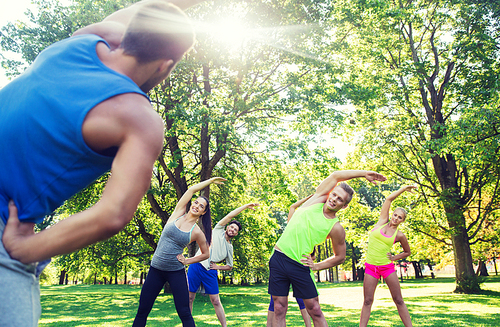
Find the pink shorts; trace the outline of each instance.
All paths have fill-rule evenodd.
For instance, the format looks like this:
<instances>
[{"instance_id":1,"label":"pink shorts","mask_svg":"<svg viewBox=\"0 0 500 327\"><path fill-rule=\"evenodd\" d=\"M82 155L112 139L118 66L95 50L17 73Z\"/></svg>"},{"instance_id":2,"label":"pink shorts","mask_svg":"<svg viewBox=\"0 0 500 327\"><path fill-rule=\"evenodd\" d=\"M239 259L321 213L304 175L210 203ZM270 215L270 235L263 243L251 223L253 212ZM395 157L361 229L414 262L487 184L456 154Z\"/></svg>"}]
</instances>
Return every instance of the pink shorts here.
<instances>
[{"instance_id":1,"label":"pink shorts","mask_svg":"<svg viewBox=\"0 0 500 327\"><path fill-rule=\"evenodd\" d=\"M367 263L365 263L365 273L377 279L380 279L380 277L386 278L395 271L395 267L394 263L391 263L386 265L382 265L378 266Z\"/></svg>"}]
</instances>

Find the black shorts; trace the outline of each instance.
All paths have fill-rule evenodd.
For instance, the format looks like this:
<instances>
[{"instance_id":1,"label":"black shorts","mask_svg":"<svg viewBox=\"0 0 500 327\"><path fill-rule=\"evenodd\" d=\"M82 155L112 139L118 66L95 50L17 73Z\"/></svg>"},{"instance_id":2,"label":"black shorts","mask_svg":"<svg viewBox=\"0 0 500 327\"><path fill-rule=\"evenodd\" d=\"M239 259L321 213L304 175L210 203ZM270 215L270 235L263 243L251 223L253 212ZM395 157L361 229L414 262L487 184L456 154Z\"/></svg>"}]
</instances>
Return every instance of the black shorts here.
<instances>
[{"instance_id":1,"label":"black shorts","mask_svg":"<svg viewBox=\"0 0 500 327\"><path fill-rule=\"evenodd\" d=\"M291 283L293 290L293 296L297 298L308 299L314 298L318 296L318 292L310 268L288 257L284 254L278 251L274 251L274 253L270 259L269 263L270 273L268 288L268 294L276 296L288 296Z\"/></svg>"}]
</instances>

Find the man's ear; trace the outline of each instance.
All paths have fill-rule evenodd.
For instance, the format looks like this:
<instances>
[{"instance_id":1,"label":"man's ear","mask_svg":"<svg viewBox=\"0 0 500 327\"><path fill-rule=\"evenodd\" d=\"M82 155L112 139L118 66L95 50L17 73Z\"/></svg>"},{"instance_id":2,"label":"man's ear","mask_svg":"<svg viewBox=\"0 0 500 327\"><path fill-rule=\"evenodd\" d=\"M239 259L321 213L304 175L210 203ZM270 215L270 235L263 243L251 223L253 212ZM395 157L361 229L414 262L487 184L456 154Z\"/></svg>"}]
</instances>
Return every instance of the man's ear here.
<instances>
[{"instance_id":1,"label":"man's ear","mask_svg":"<svg viewBox=\"0 0 500 327\"><path fill-rule=\"evenodd\" d=\"M167 71L168 70L172 70L175 64L173 60L171 59L166 59L164 60L163 60L158 68L158 72L162 73Z\"/></svg>"}]
</instances>

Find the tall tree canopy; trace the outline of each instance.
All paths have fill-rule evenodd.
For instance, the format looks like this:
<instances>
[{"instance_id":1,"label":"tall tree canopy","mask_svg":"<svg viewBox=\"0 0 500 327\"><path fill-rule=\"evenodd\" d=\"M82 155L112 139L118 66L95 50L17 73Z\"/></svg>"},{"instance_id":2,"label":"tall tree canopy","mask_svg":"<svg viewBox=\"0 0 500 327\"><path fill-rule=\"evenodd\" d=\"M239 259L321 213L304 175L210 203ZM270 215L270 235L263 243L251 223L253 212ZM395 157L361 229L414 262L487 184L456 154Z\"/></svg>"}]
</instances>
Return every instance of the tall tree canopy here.
<instances>
[{"instance_id":1,"label":"tall tree canopy","mask_svg":"<svg viewBox=\"0 0 500 327\"><path fill-rule=\"evenodd\" d=\"M369 159L377 162L393 175L419 184L425 201L421 203L418 219L412 220L412 228L452 248L455 260L457 285L456 292L472 292L480 289L474 273L470 246L480 240L487 241L492 235L486 230L496 219L494 212L498 209L500 170L499 160L500 122L498 74L499 70L500 28L498 18L498 2L482 1L469 2L440 0L395 2L391 1L346 1L336 1L331 25L336 37L332 51L336 52L345 67L345 74L340 86L341 92L357 108L352 113L352 129L361 131L360 151Z\"/></svg>"}]
</instances>

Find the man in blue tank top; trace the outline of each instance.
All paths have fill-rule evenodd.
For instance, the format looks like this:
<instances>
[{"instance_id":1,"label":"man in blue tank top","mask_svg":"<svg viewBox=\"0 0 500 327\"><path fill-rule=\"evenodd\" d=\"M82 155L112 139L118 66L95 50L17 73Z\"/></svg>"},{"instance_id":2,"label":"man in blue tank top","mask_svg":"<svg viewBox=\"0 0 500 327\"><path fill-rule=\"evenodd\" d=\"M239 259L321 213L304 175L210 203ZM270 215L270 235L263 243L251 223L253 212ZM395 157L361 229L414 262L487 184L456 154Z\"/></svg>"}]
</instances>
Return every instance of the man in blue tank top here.
<instances>
[{"instance_id":1,"label":"man in blue tank top","mask_svg":"<svg viewBox=\"0 0 500 327\"><path fill-rule=\"evenodd\" d=\"M57 255L69 253L110 237L118 232L129 222L150 184L153 165L162 148L164 135L163 121L150 104L145 93L164 80L194 43L194 30L182 10L202 0L147 0L118 11L98 23L80 29L69 38L53 44L41 52L33 64L21 75L0 90L0 213L0 313L2 326L36 326L41 313L39 296L38 273L41 268L38 263ZM89 209L74 215L37 234L33 230L34 224L40 222L66 200L111 168L112 172L99 202Z\"/></svg>"}]
</instances>

